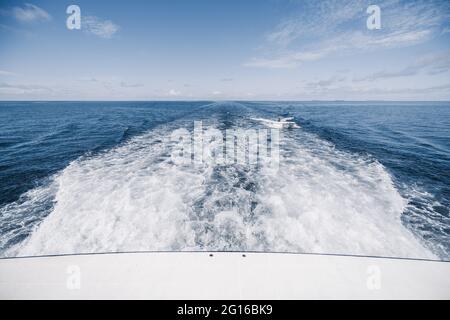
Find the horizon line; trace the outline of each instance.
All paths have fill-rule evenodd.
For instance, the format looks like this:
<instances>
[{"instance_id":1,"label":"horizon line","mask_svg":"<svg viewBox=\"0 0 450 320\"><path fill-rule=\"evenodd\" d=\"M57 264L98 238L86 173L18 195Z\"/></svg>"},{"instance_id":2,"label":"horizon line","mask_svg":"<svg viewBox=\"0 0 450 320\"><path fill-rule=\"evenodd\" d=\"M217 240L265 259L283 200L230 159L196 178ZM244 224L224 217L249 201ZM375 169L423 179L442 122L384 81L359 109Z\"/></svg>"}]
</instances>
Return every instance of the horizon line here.
<instances>
[{"instance_id":1,"label":"horizon line","mask_svg":"<svg viewBox=\"0 0 450 320\"><path fill-rule=\"evenodd\" d=\"M284 99L280 100L272 99L255 100L241 99L226 99L222 100L208 99L181 99L171 100L161 99L125 100L112 100L94 99L90 100L86 99L76 100L1 100L0 98L0 103L7 102L235 102L233 101L242 102L404 102L402 103L411 102L445 102L450 103L450 100L389 100L385 99L363 100L344 100L340 99L332 100L319 100L315 99L311 100L300 100Z\"/></svg>"}]
</instances>

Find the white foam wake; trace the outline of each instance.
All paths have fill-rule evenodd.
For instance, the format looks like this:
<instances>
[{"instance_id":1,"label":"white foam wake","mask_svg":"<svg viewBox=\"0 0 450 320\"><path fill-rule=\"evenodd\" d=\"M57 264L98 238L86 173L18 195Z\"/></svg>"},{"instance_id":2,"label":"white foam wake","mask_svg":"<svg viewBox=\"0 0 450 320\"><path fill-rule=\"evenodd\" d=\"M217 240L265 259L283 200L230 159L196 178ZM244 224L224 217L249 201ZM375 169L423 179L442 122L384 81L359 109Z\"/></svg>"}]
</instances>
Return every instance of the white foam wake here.
<instances>
[{"instance_id":1,"label":"white foam wake","mask_svg":"<svg viewBox=\"0 0 450 320\"><path fill-rule=\"evenodd\" d=\"M263 217L260 227L276 251L284 251L334 253L424 258L436 258L434 254L427 250L411 232L403 226L400 219L407 202L400 195L394 186L391 178L382 165L376 161L336 150L333 145L316 138L312 135L303 133L300 143L296 143L281 162L281 169L277 172L265 172L259 199L262 205L260 209L269 211L268 215L258 214Z\"/></svg>"},{"instance_id":2,"label":"white foam wake","mask_svg":"<svg viewBox=\"0 0 450 320\"><path fill-rule=\"evenodd\" d=\"M202 194L206 168L179 167L172 163L170 157L171 144L166 141L167 133L163 130L158 134L153 132L135 139L129 143L99 156L90 159L75 161L64 170L56 180L59 186L55 199L56 203L53 211L43 222L19 251L19 255L31 255L51 253L67 253L140 250L144 249L163 250L179 250L193 245L193 235L187 223L190 199Z\"/></svg>"},{"instance_id":3,"label":"white foam wake","mask_svg":"<svg viewBox=\"0 0 450 320\"><path fill-rule=\"evenodd\" d=\"M401 224L400 217L406 204L395 188L390 177L381 164L375 161L335 150L333 146L308 133L296 132L296 137L285 136L283 143L282 157L279 170L266 166L248 168L237 165L219 166L208 163L196 166L175 164L170 158L175 146L169 140L171 127L160 127L117 148L96 156L75 161L60 173L54 182L57 187L54 208L29 238L8 254L24 255L147 250L249 250L334 253L426 258L436 258Z\"/></svg>"}]
</instances>

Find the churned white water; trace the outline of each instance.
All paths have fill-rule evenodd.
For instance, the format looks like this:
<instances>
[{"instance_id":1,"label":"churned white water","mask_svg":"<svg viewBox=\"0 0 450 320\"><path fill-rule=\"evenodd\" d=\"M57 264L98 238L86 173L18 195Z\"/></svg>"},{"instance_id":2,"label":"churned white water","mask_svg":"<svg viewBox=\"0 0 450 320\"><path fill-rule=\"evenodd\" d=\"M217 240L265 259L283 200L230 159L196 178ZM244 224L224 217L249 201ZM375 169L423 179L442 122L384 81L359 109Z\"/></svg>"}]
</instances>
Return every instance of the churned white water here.
<instances>
[{"instance_id":1,"label":"churned white water","mask_svg":"<svg viewBox=\"0 0 450 320\"><path fill-rule=\"evenodd\" d=\"M232 250L333 253L428 258L436 258L401 222L401 215L407 203L397 191L388 172L377 161L337 150L330 144L309 133L300 131L284 134L281 144L279 169L269 165L248 166L236 164L220 165L209 162L195 165L175 163L170 155L176 151L175 143L170 141L170 133L176 128L176 124L156 128L113 149L94 156L83 157L73 162L55 177L43 191L52 190L52 208L44 219L24 241L8 250L5 255L31 255L154 250ZM31 207L42 194L36 191L21 205ZM7 209L13 214L19 212L21 206ZM212 148L215 141L207 141L206 148Z\"/></svg>"},{"instance_id":2,"label":"churned white water","mask_svg":"<svg viewBox=\"0 0 450 320\"><path fill-rule=\"evenodd\" d=\"M431 258L435 256L421 244L408 229L403 226L400 219L407 201L401 197L395 188L391 178L380 163L335 150L334 146L306 133L302 138L304 142L292 146L291 153L281 163L281 169L277 172L264 172L261 191L258 196L267 214L262 214L262 228L271 246L278 251L287 251L356 254Z\"/></svg>"}]
</instances>

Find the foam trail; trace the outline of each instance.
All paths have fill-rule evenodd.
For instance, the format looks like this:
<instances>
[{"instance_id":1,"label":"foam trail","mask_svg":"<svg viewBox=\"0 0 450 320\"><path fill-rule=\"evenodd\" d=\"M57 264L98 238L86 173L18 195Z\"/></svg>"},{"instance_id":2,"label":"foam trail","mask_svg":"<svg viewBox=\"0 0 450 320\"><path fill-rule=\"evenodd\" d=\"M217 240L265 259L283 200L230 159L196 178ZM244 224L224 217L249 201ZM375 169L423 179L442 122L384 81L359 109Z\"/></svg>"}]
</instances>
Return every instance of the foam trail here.
<instances>
[{"instance_id":1,"label":"foam trail","mask_svg":"<svg viewBox=\"0 0 450 320\"><path fill-rule=\"evenodd\" d=\"M411 232L402 225L401 216L407 202L400 195L394 186L391 178L382 165L376 161L338 151L330 144L318 139L314 135L303 133L295 145L291 145L291 150L285 152L285 159L281 162L282 166L278 172L265 172L259 197L261 205L260 210L268 212L267 216L259 213L263 218L260 226L273 250L280 251L335 253L424 258L436 258Z\"/></svg>"},{"instance_id":2,"label":"foam trail","mask_svg":"<svg viewBox=\"0 0 450 320\"><path fill-rule=\"evenodd\" d=\"M406 203L396 190L389 175L381 164L371 159L338 151L332 145L298 129L293 133L287 132L283 140L280 167L278 171L263 163L258 166L246 166L231 164L222 166L207 162L197 166L176 164L170 159L176 143L169 141L171 131L185 125L177 122L166 126L161 126L118 147L97 156L80 159L72 163L57 176L53 185L56 189L53 209L29 238L6 253L10 255L25 255L144 250L247 250L336 253L427 258L435 258L434 254L424 247L401 222L400 218ZM221 125L220 116L209 123L216 127ZM206 148L215 149L215 141L206 141ZM241 119L237 123L241 126L250 125Z\"/></svg>"},{"instance_id":3,"label":"foam trail","mask_svg":"<svg viewBox=\"0 0 450 320\"><path fill-rule=\"evenodd\" d=\"M54 203L54 198L59 185L51 178L40 186L30 190L21 196L18 201L0 207L0 229L2 232L0 239L0 256L4 254L8 249L20 247L22 241L32 234L35 225L44 219L52 210Z\"/></svg>"},{"instance_id":4,"label":"foam trail","mask_svg":"<svg viewBox=\"0 0 450 320\"><path fill-rule=\"evenodd\" d=\"M207 168L180 167L173 164L170 157L171 144L166 141L167 132L161 131L158 135L154 133L142 136L125 145L94 158L72 162L57 179L59 189L55 198L56 204L51 215L47 217L19 251L19 255L33 255L51 253L64 253L137 250L147 249L162 250L178 250L187 248L193 244L193 233L187 224L190 200L203 193L203 185Z\"/></svg>"}]
</instances>

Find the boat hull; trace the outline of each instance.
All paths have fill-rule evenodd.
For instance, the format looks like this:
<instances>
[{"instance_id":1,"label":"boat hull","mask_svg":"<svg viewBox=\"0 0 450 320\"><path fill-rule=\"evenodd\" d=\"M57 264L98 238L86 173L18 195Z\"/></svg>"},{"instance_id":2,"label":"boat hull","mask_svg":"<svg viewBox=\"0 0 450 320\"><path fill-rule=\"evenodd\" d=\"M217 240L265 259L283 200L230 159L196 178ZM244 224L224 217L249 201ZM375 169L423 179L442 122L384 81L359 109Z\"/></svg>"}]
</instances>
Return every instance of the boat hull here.
<instances>
[{"instance_id":1,"label":"boat hull","mask_svg":"<svg viewBox=\"0 0 450 320\"><path fill-rule=\"evenodd\" d=\"M260 253L193 253L189 252L171 253L134 253L78 255L26 258L0 259L0 299L7 299L446 299L450 298L450 263L429 261L347 256L302 254Z\"/></svg>"}]
</instances>

